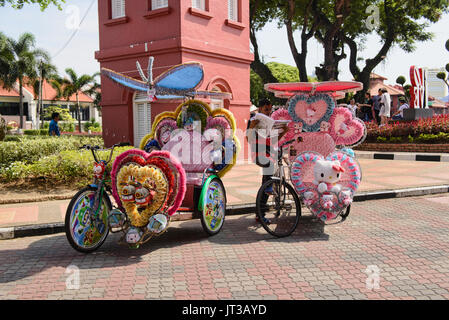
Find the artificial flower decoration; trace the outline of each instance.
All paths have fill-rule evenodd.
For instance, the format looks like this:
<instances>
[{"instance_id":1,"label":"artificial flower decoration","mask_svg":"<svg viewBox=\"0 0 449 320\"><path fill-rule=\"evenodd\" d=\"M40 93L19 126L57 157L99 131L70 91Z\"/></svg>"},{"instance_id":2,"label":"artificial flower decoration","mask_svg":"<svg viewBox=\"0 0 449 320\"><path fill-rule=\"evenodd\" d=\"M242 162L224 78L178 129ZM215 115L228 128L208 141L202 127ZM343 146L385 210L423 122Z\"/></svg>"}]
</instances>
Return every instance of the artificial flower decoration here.
<instances>
[{"instance_id":1,"label":"artificial flower decoration","mask_svg":"<svg viewBox=\"0 0 449 320\"><path fill-rule=\"evenodd\" d=\"M236 127L235 119L232 113L225 109L221 108L211 110L208 104L198 100L188 100L177 107L174 112L164 112L158 115L154 120L151 133L144 137L140 144L140 148L147 151L153 150L159 148L170 152L180 160L186 172L201 172L210 167L218 170L218 176L221 177L235 165L240 145L235 133ZM215 163L215 159L223 160L219 163ZM217 141L217 137L221 137L221 141ZM222 152L221 157L216 152Z\"/></svg>"},{"instance_id":2,"label":"artificial flower decoration","mask_svg":"<svg viewBox=\"0 0 449 320\"><path fill-rule=\"evenodd\" d=\"M175 157L171 156L168 152L160 151L154 151L150 154L138 149L133 149L125 152L118 156L115 160L111 171L113 195L119 207L124 208L128 216L132 226L139 227L143 227L147 225L151 216L157 213L162 213L170 216L174 214L181 204L185 194L186 186L185 188L186 181L185 172L182 166Z\"/></svg>"}]
</instances>

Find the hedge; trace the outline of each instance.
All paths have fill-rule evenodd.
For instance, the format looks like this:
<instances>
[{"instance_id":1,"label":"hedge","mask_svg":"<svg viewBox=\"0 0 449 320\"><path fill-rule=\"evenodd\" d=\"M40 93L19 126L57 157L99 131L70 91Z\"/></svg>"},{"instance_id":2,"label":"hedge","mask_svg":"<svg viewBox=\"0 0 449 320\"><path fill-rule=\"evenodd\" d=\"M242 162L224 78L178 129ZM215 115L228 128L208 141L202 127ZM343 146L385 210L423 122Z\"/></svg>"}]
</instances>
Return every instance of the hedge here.
<instances>
[{"instance_id":1,"label":"hedge","mask_svg":"<svg viewBox=\"0 0 449 320\"><path fill-rule=\"evenodd\" d=\"M103 145L103 140L101 136L94 137L72 136L51 137L47 136L25 136L16 141L5 141L0 143L0 170L10 165L14 162L20 162L26 164L30 164L46 156L53 155L65 150L75 150L84 144Z\"/></svg>"},{"instance_id":2,"label":"hedge","mask_svg":"<svg viewBox=\"0 0 449 320\"><path fill-rule=\"evenodd\" d=\"M0 182L17 182L21 180L41 182L44 180L48 183L69 185L72 187L79 187L88 183L92 180L92 176L93 158L91 152L87 150L67 150L56 154L44 157L32 163L26 163L23 161L17 161L13 162L8 166L0 170ZM125 151L134 147L121 147L114 150L113 159L118 155ZM107 159L109 155L109 151L103 151L99 153L101 159ZM111 169L113 160L109 163L108 168Z\"/></svg>"}]
</instances>

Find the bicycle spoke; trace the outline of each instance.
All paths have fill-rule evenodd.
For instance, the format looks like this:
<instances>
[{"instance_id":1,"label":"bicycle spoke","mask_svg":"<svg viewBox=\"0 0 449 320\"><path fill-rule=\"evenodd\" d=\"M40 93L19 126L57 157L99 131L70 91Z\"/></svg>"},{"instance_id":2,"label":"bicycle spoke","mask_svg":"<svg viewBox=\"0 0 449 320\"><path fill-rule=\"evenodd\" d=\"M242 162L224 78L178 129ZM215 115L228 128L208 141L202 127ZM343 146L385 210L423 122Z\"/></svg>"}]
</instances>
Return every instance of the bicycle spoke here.
<instances>
[{"instance_id":1,"label":"bicycle spoke","mask_svg":"<svg viewBox=\"0 0 449 320\"><path fill-rule=\"evenodd\" d=\"M257 200L258 202L258 215L263 227L265 228L267 232L278 237L283 237L292 233L297 225L300 213L300 203L292 187L289 188L285 183L282 184L278 181L270 180L262 186L258 194ZM271 186L273 191L272 194L266 194L265 190ZM262 201L267 198L266 204Z\"/></svg>"}]
</instances>

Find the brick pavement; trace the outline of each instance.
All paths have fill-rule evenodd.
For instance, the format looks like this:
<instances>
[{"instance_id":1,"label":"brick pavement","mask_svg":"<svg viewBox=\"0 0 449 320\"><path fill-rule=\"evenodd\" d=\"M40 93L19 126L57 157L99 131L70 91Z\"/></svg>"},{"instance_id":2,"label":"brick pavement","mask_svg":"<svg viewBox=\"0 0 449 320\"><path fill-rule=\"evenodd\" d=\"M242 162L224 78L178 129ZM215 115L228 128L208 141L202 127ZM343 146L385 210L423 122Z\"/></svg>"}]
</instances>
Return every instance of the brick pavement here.
<instances>
[{"instance_id":1,"label":"brick pavement","mask_svg":"<svg viewBox=\"0 0 449 320\"><path fill-rule=\"evenodd\" d=\"M104 245L93 254L86 255L73 251L63 234L23 238L0 241L0 299L408 299L449 299L449 196L434 196L383 200L355 203L346 222L326 225L313 219L305 213L296 232L290 238L274 239L254 222L254 215L241 215L228 217L221 233L213 237L207 237L198 220L172 223L167 233L135 250L116 244L119 235L110 235ZM80 289L66 289L66 268L74 264L80 269ZM380 270L379 289L366 289L367 270L369 265L376 265Z\"/></svg>"},{"instance_id":2,"label":"brick pavement","mask_svg":"<svg viewBox=\"0 0 449 320\"><path fill-rule=\"evenodd\" d=\"M387 160L359 159L363 172L362 182L359 189L360 192L399 189L412 187L439 185L449 184L449 162L427 162ZM59 200L53 201L17 204L0 205L0 227L5 227L21 225L62 222L69 200ZM230 172L226 174L223 180L227 193L228 205L251 203L255 203L257 192L260 185L260 168L254 164L241 164L235 166Z\"/></svg>"}]
</instances>

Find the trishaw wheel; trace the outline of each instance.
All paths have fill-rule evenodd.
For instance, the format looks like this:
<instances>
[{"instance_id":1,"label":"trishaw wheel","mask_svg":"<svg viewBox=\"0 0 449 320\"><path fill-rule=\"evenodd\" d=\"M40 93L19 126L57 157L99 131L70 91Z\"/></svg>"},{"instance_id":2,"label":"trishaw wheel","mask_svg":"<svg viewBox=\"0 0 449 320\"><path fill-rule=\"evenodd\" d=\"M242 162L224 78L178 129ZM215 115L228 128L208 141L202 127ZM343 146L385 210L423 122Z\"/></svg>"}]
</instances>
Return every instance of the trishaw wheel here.
<instances>
[{"instance_id":1,"label":"trishaw wheel","mask_svg":"<svg viewBox=\"0 0 449 320\"><path fill-rule=\"evenodd\" d=\"M256 212L258 220L266 231L270 234L277 237L284 237L288 236L294 232L298 224L301 213L301 203L293 187L289 184L285 182L282 183L278 180L271 179L265 182L259 189L256 200Z\"/></svg>"},{"instance_id":2,"label":"trishaw wheel","mask_svg":"<svg viewBox=\"0 0 449 320\"><path fill-rule=\"evenodd\" d=\"M97 188L87 186L79 191L72 199L67 209L65 219L65 228L66 236L71 246L76 250L80 252L87 253L93 252L101 246L105 240L109 232L108 219L109 212L111 211L112 207L109 197L104 192L97 219L95 221L91 221L89 212L94 205L95 195Z\"/></svg>"},{"instance_id":3,"label":"trishaw wheel","mask_svg":"<svg viewBox=\"0 0 449 320\"><path fill-rule=\"evenodd\" d=\"M201 221L204 231L210 235L214 235L221 231L225 218L226 206L226 196L225 189L222 182L218 177L215 177L210 180L207 180L203 186L202 195L203 195L200 199Z\"/></svg>"}]
</instances>

